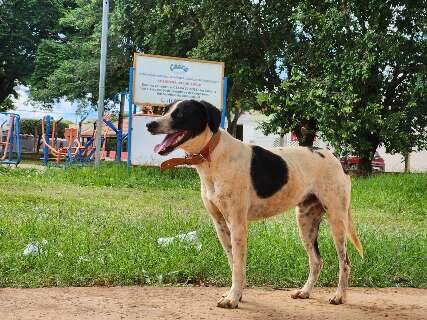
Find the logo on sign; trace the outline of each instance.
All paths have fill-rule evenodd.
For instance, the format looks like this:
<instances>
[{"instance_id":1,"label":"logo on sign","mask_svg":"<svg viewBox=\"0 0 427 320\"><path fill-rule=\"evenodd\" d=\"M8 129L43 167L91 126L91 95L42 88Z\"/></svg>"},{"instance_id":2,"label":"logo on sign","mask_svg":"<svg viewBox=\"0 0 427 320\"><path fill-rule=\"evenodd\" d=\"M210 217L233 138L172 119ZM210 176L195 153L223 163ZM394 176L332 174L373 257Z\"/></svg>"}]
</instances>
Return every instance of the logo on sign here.
<instances>
[{"instance_id":1,"label":"logo on sign","mask_svg":"<svg viewBox=\"0 0 427 320\"><path fill-rule=\"evenodd\" d=\"M179 73L180 74L185 73L189 71L189 67L182 64L177 63L179 64L172 63L170 66L170 70L175 73Z\"/></svg>"}]
</instances>

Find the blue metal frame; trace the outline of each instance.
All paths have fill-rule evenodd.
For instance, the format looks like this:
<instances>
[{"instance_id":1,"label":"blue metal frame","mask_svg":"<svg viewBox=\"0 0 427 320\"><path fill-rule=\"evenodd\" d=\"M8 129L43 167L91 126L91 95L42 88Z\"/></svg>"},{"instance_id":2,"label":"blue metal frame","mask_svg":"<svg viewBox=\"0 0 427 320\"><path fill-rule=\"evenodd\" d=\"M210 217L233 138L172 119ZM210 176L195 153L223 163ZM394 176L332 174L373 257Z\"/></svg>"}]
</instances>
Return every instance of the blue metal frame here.
<instances>
[{"instance_id":1,"label":"blue metal frame","mask_svg":"<svg viewBox=\"0 0 427 320\"><path fill-rule=\"evenodd\" d=\"M112 130L114 130L117 136L117 140L116 157L116 163L120 163L121 161L122 146L124 141L126 141L127 137L127 133L123 134L122 130L118 130L111 121L109 123L104 120L104 123L109 126ZM115 94L113 100L115 104L119 101L119 97L120 95L120 99L125 96L126 96L127 92L120 92Z\"/></svg>"},{"instance_id":2,"label":"blue metal frame","mask_svg":"<svg viewBox=\"0 0 427 320\"><path fill-rule=\"evenodd\" d=\"M225 122L227 107L227 97L228 81L228 77L224 77L223 84L223 103L221 115L221 128L224 129L225 127Z\"/></svg>"},{"instance_id":3,"label":"blue metal frame","mask_svg":"<svg viewBox=\"0 0 427 320\"><path fill-rule=\"evenodd\" d=\"M127 145L128 155L127 162L127 166L131 168L132 142L132 129L133 131L132 122L132 114L136 112L135 108L131 108L133 107L133 67L130 67L129 70L128 92L128 129L127 140L128 140Z\"/></svg>"},{"instance_id":4,"label":"blue metal frame","mask_svg":"<svg viewBox=\"0 0 427 320\"><path fill-rule=\"evenodd\" d=\"M45 116L45 140L47 145L44 146L43 151L43 159L44 165L48 165L49 157L49 150L47 146L50 142L50 133L51 121L52 119L50 115L46 115L48 116Z\"/></svg>"},{"instance_id":5,"label":"blue metal frame","mask_svg":"<svg viewBox=\"0 0 427 320\"><path fill-rule=\"evenodd\" d=\"M12 126L12 133L10 137L8 148L7 153L8 151L8 160L0 160L0 163L5 164L12 164L16 166L20 163L21 158L21 154L20 131L20 117L18 114L14 113L4 112L0 112L0 114L2 114L10 117L14 117L14 120ZM16 159L13 159L13 147L15 143L16 145L16 155L17 153Z\"/></svg>"}]
</instances>

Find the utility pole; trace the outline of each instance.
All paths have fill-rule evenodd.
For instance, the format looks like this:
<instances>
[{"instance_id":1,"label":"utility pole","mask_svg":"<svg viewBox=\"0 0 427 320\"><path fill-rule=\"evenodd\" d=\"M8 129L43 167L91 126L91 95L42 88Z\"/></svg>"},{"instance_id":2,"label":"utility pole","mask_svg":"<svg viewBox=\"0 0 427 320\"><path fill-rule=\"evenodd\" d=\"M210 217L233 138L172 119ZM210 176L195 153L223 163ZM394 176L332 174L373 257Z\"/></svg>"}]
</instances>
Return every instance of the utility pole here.
<instances>
[{"instance_id":1,"label":"utility pole","mask_svg":"<svg viewBox=\"0 0 427 320\"><path fill-rule=\"evenodd\" d=\"M100 71L99 83L98 102L98 115L96 131L96 142L95 163L96 167L100 165L101 157L101 140L103 125L104 104L105 86L105 76L106 68L107 48L108 26L109 0L103 0L102 28L101 41L101 48Z\"/></svg>"}]
</instances>

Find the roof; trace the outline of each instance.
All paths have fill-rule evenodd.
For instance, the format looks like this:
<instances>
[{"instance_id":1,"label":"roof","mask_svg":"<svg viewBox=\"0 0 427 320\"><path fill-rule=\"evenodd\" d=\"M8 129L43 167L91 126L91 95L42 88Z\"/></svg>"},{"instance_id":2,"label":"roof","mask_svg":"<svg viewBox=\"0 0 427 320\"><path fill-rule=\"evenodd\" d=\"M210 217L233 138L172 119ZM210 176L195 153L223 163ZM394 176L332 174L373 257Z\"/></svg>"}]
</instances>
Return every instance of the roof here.
<instances>
[{"instance_id":1,"label":"roof","mask_svg":"<svg viewBox=\"0 0 427 320\"><path fill-rule=\"evenodd\" d=\"M82 124L82 128L81 135L83 137L90 137L94 136L94 122L87 122ZM103 126L103 135L107 134L106 135L111 138L116 137L116 133L109 127L104 123ZM128 119L124 117L123 122L123 132L127 133L128 129ZM118 126L118 121L112 121L115 127L117 128ZM71 125L68 127L77 127L78 129L78 125L75 125L71 126Z\"/></svg>"}]
</instances>

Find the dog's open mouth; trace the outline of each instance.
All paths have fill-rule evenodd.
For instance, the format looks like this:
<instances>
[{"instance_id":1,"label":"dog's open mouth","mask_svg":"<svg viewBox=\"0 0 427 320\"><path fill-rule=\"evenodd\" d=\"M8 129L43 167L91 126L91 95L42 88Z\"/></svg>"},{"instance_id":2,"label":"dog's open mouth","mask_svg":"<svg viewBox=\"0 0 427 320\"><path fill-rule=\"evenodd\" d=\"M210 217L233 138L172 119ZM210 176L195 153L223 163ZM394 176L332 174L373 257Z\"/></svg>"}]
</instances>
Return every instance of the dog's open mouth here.
<instances>
[{"instance_id":1,"label":"dog's open mouth","mask_svg":"<svg viewBox=\"0 0 427 320\"><path fill-rule=\"evenodd\" d=\"M186 141L191 137L191 132L186 130L168 134L167 134L163 141L155 146L154 151L160 155L165 155L171 152L177 147Z\"/></svg>"}]
</instances>

